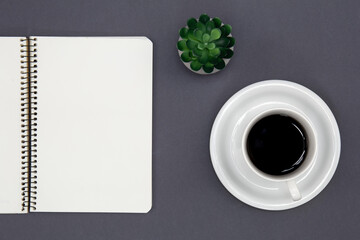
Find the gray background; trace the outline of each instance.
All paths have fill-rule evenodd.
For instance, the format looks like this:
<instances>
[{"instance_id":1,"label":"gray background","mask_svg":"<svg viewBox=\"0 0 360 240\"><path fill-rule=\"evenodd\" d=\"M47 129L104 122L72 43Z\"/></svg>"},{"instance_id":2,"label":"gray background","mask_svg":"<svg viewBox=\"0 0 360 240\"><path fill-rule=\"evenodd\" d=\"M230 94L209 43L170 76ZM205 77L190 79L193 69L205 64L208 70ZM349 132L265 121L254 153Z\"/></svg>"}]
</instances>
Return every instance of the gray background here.
<instances>
[{"instance_id":1,"label":"gray background","mask_svg":"<svg viewBox=\"0 0 360 240\"><path fill-rule=\"evenodd\" d=\"M56 1L52 0L30 1L0 0L0 35L80 35L125 35L146 35L154 42L154 123L153 146L153 208L149 214L82 214L48 213L20 215L0 215L0 239L174 239L344 239L359 239L360 229L360 165L358 152L360 132L359 98L360 82L360 2L356 0L243 0L223 1L209 0L197 1L193 0L171 1L108 0ZM322 193L303 206L288 211L274 212L255 209L234 198L220 183L211 165L208 147L211 127L218 111L228 98L247 85L264 79L286 79L305 85L320 95L332 109L340 127L342 142L342 153L338 168L332 180ZM175 46L178 36L178 29L184 25L189 17L197 17L204 12L220 18L233 26L233 35L236 39L235 54L225 70L212 76L201 76L188 71L179 60Z\"/></svg>"}]
</instances>

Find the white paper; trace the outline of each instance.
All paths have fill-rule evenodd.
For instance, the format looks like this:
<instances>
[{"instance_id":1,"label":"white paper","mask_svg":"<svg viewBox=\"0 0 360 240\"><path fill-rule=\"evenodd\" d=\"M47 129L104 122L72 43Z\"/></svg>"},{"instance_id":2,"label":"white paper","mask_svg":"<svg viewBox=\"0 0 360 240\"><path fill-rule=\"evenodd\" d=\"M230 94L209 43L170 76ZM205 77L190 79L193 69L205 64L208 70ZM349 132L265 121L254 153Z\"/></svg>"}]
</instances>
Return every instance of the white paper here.
<instances>
[{"instance_id":1,"label":"white paper","mask_svg":"<svg viewBox=\"0 0 360 240\"><path fill-rule=\"evenodd\" d=\"M0 40L0 213L21 213L22 206L21 185L21 123L20 110L21 106L20 85L20 37L1 37Z\"/></svg>"},{"instance_id":2,"label":"white paper","mask_svg":"<svg viewBox=\"0 0 360 240\"><path fill-rule=\"evenodd\" d=\"M37 37L38 53L38 190L36 211L49 212L149 212L152 204L152 166L151 162L152 148L152 42L144 37L106 37Z\"/></svg>"}]
</instances>

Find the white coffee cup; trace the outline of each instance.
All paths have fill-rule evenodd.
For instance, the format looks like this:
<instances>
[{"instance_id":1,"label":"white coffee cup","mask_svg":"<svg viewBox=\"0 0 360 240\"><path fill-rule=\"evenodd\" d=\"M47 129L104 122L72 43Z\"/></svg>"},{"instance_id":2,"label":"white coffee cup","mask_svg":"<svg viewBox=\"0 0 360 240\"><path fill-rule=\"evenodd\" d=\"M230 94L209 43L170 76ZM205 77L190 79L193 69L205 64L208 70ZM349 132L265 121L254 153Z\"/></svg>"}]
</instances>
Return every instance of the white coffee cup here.
<instances>
[{"instance_id":1,"label":"white coffee cup","mask_svg":"<svg viewBox=\"0 0 360 240\"><path fill-rule=\"evenodd\" d=\"M245 128L242 140L242 152L244 156L245 161L253 172L259 176L265 179L270 181L283 182L287 183L288 188L291 196L294 201L298 201L302 198L301 193L295 181L295 179L306 172L311 166L314 162L316 158L317 150L317 143L316 132L313 126L306 116L299 111L289 108L284 107L278 108L269 108L263 111L254 117ZM296 120L303 128L305 132L305 136L307 143L307 150L304 161L302 163L297 169L287 174L281 175L271 175L264 172L258 169L252 162L247 151L247 139L250 131L255 124L261 119L274 114L288 116Z\"/></svg>"}]
</instances>

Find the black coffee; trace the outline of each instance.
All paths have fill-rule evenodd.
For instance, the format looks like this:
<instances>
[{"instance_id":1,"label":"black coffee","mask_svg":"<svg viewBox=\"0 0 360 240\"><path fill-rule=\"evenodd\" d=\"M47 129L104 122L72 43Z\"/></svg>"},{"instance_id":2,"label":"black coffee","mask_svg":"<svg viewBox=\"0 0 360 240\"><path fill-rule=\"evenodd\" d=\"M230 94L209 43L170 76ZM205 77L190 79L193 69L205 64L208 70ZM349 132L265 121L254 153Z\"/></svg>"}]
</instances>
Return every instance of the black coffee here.
<instances>
[{"instance_id":1,"label":"black coffee","mask_svg":"<svg viewBox=\"0 0 360 240\"><path fill-rule=\"evenodd\" d=\"M302 126L294 119L290 117L277 114L268 116L261 119L252 127L247 138L247 148L248 154L253 164L260 170L265 173L273 175L283 175L294 171L302 164L305 158L307 149L307 144L304 130Z\"/></svg>"}]
</instances>

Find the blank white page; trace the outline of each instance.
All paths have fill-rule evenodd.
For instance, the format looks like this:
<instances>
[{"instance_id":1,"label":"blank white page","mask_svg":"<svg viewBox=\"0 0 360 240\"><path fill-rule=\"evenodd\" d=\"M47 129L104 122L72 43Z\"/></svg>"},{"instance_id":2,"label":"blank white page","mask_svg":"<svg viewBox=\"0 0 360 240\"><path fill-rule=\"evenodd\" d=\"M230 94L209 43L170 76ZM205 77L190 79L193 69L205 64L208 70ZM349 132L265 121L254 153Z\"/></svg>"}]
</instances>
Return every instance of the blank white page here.
<instances>
[{"instance_id":1,"label":"blank white page","mask_svg":"<svg viewBox=\"0 0 360 240\"><path fill-rule=\"evenodd\" d=\"M21 122L20 81L20 70L20 37L1 37L0 40L0 123L0 213L20 213L22 208L21 193Z\"/></svg>"},{"instance_id":2,"label":"blank white page","mask_svg":"<svg viewBox=\"0 0 360 240\"><path fill-rule=\"evenodd\" d=\"M149 212L152 204L152 178L151 174L152 138L152 42L144 37L37 37L38 86L38 175L36 211L47 212Z\"/></svg>"}]
</instances>

